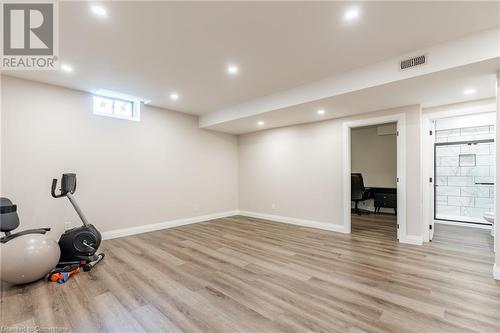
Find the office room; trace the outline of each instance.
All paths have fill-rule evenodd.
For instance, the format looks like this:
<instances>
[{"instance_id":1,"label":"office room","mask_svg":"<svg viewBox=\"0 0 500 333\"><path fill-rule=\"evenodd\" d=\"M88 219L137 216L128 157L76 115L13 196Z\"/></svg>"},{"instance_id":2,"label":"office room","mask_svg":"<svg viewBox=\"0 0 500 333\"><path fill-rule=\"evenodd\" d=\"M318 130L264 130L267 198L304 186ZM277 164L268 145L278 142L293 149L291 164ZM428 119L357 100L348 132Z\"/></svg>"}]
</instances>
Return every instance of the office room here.
<instances>
[{"instance_id":1,"label":"office room","mask_svg":"<svg viewBox=\"0 0 500 333\"><path fill-rule=\"evenodd\" d=\"M500 1L108 1L5 0L0 3L2 21L0 69L0 332L173 332L178 333L345 332L396 333L500 332L500 228L496 227L499 157L496 151L500 82Z\"/></svg>"},{"instance_id":2,"label":"office room","mask_svg":"<svg viewBox=\"0 0 500 333\"><path fill-rule=\"evenodd\" d=\"M352 225L352 233L365 231L371 234L378 232L389 234L395 239L397 238L397 132L397 123L388 123L352 128L351 132L351 195L353 203Z\"/></svg>"}]
</instances>

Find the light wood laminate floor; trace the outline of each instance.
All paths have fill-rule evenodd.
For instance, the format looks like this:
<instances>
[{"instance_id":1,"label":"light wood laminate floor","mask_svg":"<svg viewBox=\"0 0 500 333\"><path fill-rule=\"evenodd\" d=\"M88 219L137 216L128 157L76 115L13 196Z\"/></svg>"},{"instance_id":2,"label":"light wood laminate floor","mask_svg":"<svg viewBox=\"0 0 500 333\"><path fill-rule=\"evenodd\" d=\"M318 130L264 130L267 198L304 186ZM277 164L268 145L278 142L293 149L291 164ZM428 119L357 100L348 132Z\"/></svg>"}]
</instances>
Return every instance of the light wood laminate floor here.
<instances>
[{"instance_id":1,"label":"light wood laminate floor","mask_svg":"<svg viewBox=\"0 0 500 333\"><path fill-rule=\"evenodd\" d=\"M1 322L2 326L56 327L75 332L259 332L500 332L500 282L492 280L493 244L489 231L437 225L434 241L421 247L396 243L395 218L386 216L353 217L352 231L349 235L242 217L227 218L107 241L102 246L107 258L90 273L81 273L63 285L51 284L42 281L21 287L2 285Z\"/></svg>"}]
</instances>

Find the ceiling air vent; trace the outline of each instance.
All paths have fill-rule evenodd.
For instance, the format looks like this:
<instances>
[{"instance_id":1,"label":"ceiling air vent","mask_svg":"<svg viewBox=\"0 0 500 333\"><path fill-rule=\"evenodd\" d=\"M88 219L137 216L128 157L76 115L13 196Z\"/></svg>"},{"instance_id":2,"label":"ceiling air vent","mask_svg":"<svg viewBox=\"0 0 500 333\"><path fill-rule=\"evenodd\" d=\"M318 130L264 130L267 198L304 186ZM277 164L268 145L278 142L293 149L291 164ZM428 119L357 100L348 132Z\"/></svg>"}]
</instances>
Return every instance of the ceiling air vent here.
<instances>
[{"instance_id":1,"label":"ceiling air vent","mask_svg":"<svg viewBox=\"0 0 500 333\"><path fill-rule=\"evenodd\" d=\"M420 66L426 64L427 59L426 55L421 55L419 56L418 56L407 59L400 61L400 70L404 70L418 66Z\"/></svg>"}]
</instances>

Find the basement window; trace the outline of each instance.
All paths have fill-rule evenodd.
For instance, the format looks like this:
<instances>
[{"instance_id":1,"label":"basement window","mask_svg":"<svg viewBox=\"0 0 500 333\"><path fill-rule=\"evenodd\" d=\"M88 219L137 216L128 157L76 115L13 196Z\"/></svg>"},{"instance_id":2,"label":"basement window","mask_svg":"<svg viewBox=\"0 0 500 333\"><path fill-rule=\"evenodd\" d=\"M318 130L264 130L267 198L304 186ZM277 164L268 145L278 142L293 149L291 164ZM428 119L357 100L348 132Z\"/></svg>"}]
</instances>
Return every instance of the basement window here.
<instances>
[{"instance_id":1,"label":"basement window","mask_svg":"<svg viewBox=\"0 0 500 333\"><path fill-rule=\"evenodd\" d=\"M97 94L93 96L93 113L97 115L105 116L129 120L140 121L140 99L135 97L108 91L100 90Z\"/></svg>"}]
</instances>

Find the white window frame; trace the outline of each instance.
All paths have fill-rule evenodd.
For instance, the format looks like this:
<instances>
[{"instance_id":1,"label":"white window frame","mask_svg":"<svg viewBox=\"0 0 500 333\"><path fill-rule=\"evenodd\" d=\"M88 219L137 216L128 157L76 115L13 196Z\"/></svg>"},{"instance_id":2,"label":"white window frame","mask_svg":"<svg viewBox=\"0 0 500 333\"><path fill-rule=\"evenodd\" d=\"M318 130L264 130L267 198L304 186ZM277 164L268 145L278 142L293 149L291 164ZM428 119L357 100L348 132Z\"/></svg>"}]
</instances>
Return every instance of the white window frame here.
<instances>
[{"instance_id":1,"label":"white window frame","mask_svg":"<svg viewBox=\"0 0 500 333\"><path fill-rule=\"evenodd\" d=\"M120 119L136 121L140 121L140 109L141 99L136 97L123 94L115 92L104 90L100 90L93 95L93 102L92 106L93 110L93 114L103 116ZM113 113L98 112L95 107L95 98L104 98L109 99L113 101ZM114 108L115 101L119 101L132 103L132 116L127 116L116 114Z\"/></svg>"}]
</instances>

